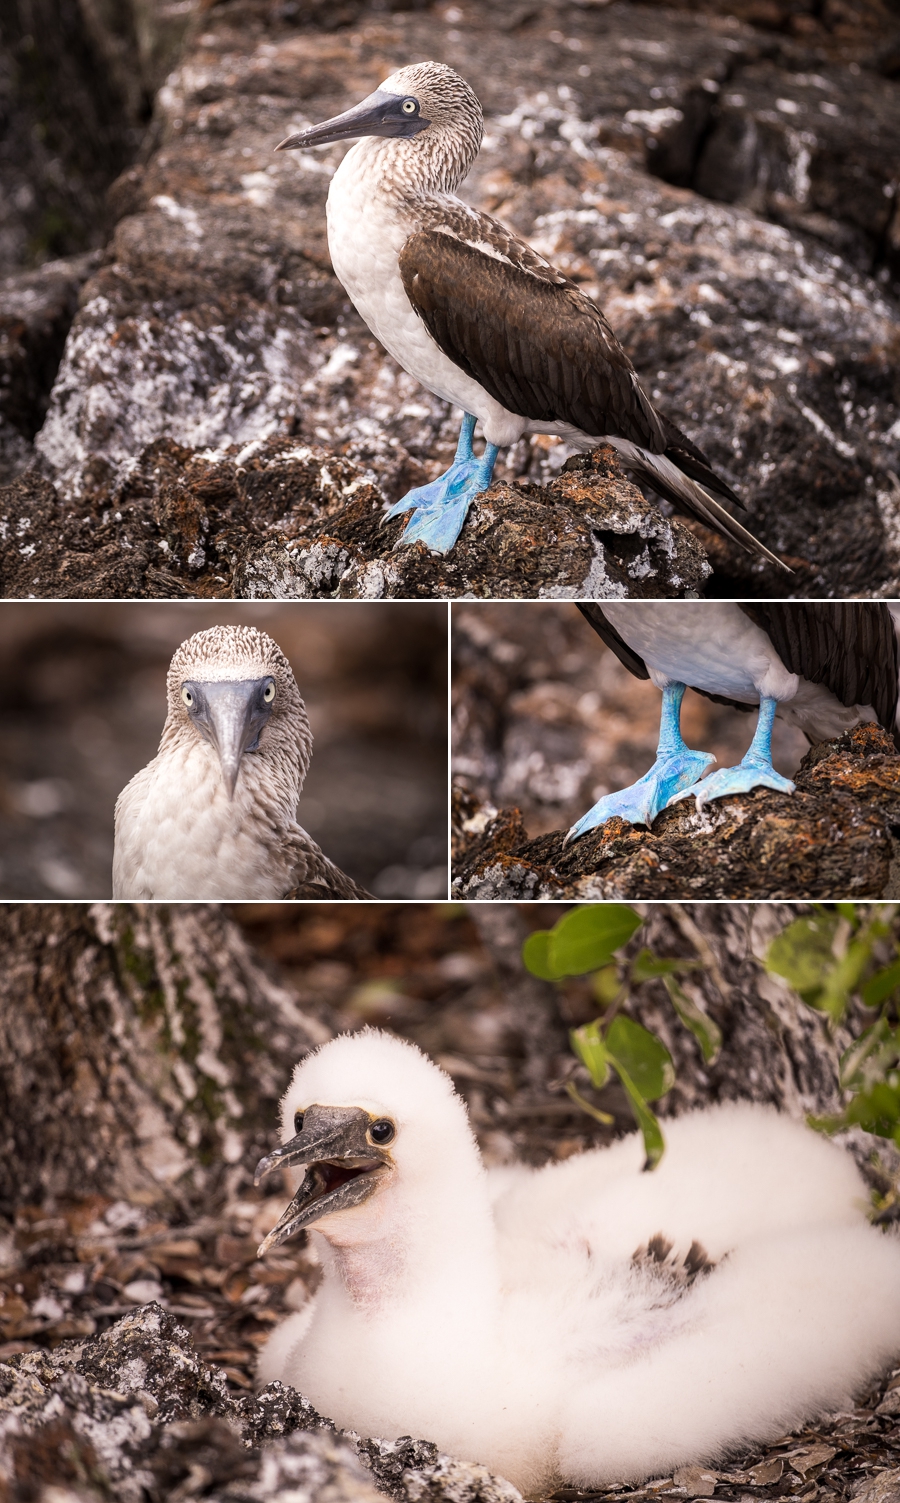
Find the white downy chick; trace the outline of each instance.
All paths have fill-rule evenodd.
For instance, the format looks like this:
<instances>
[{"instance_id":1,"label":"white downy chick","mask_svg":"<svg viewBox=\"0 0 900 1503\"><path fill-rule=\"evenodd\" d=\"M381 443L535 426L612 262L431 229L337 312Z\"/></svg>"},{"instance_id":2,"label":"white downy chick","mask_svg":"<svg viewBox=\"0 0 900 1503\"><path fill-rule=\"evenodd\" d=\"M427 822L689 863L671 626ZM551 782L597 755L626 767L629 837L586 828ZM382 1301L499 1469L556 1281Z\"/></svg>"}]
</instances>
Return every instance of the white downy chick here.
<instances>
[{"instance_id":1,"label":"white downy chick","mask_svg":"<svg viewBox=\"0 0 900 1503\"><path fill-rule=\"evenodd\" d=\"M462 1102L448 1077L413 1046L384 1033L369 1030L333 1040L298 1065L282 1105L284 1145L259 1164L258 1178L278 1165L307 1166L296 1195L260 1251L308 1225L325 1272L315 1301L279 1326L260 1356L259 1377L290 1382L339 1425L390 1440L410 1433L505 1476L527 1494L565 1483L589 1487L659 1475L691 1462L714 1462L744 1444L762 1442L843 1403L900 1352L900 1243L866 1223L866 1188L848 1155L773 1109L732 1103L666 1122L667 1152L656 1172L644 1173L639 1135L545 1168L485 1173Z\"/></svg>"}]
</instances>

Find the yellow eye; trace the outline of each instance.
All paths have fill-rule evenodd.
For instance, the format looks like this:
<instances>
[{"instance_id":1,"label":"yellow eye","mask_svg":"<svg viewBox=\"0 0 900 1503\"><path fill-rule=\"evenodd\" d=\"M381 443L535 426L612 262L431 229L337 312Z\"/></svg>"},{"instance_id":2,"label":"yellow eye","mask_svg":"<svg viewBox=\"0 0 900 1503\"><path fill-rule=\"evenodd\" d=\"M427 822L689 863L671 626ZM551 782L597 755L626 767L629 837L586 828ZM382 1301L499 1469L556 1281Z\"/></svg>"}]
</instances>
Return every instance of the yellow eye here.
<instances>
[{"instance_id":1,"label":"yellow eye","mask_svg":"<svg viewBox=\"0 0 900 1503\"><path fill-rule=\"evenodd\" d=\"M264 690L263 697L265 703L270 704L275 699L276 687L274 683L269 683Z\"/></svg>"},{"instance_id":2,"label":"yellow eye","mask_svg":"<svg viewBox=\"0 0 900 1503\"><path fill-rule=\"evenodd\" d=\"M182 700L186 707L191 708L194 702L194 698L191 692L187 687L183 687L181 693Z\"/></svg>"},{"instance_id":3,"label":"yellow eye","mask_svg":"<svg viewBox=\"0 0 900 1503\"><path fill-rule=\"evenodd\" d=\"M413 99L405 99L401 106L402 112L408 115L411 115L415 113L417 108L417 101Z\"/></svg>"}]
</instances>

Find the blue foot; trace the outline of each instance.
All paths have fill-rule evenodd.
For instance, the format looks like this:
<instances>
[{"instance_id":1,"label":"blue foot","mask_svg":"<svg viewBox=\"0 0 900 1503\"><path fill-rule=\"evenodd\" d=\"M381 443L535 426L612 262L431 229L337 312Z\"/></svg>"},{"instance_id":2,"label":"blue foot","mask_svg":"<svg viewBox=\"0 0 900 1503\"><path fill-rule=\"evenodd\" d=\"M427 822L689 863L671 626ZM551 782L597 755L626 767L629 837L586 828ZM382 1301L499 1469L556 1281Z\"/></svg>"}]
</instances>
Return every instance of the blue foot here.
<instances>
[{"instance_id":1,"label":"blue foot","mask_svg":"<svg viewBox=\"0 0 900 1503\"><path fill-rule=\"evenodd\" d=\"M651 826L657 814L683 790L689 791L715 759L709 754L685 749L684 753L656 761L653 767L636 783L622 790L602 797L568 832L565 844L616 816L630 823Z\"/></svg>"},{"instance_id":2,"label":"blue foot","mask_svg":"<svg viewBox=\"0 0 900 1503\"><path fill-rule=\"evenodd\" d=\"M788 794L795 790L795 784L775 771L771 759L771 733L777 702L771 699L762 699L760 706L759 722L752 742L740 764L734 767L719 769L697 787L674 793L668 803L673 804L684 798L695 796L698 810L711 801L731 794L748 792L757 787L765 787Z\"/></svg>"},{"instance_id":3,"label":"blue foot","mask_svg":"<svg viewBox=\"0 0 900 1503\"><path fill-rule=\"evenodd\" d=\"M482 457L475 457L472 448L472 437L476 420L474 416L465 414L454 461L448 471L429 484L413 489L385 513L384 520L412 511L412 515L396 547L421 540L432 551L445 554L452 548L460 533L470 506L475 497L489 487L498 451L497 446L487 443Z\"/></svg>"},{"instance_id":4,"label":"blue foot","mask_svg":"<svg viewBox=\"0 0 900 1503\"><path fill-rule=\"evenodd\" d=\"M623 790L604 796L569 831L565 839L567 843L616 816L630 823L650 826L658 813L682 790L689 789L715 760L715 756L687 748L680 734L680 711L685 688L685 684L671 683L663 691L659 740L656 760L652 768L638 782Z\"/></svg>"}]
</instances>

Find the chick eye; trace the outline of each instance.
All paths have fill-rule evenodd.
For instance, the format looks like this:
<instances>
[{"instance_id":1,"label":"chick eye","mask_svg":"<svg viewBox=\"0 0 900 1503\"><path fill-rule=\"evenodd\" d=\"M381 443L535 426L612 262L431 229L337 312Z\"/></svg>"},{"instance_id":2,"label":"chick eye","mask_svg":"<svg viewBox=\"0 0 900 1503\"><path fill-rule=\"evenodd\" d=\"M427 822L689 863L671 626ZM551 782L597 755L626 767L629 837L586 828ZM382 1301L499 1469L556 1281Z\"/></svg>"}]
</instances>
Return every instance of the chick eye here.
<instances>
[{"instance_id":1,"label":"chick eye","mask_svg":"<svg viewBox=\"0 0 900 1503\"><path fill-rule=\"evenodd\" d=\"M302 1131L304 1118L304 1112L299 1111L294 1114L293 1122L295 1133L298 1134Z\"/></svg>"},{"instance_id":2,"label":"chick eye","mask_svg":"<svg viewBox=\"0 0 900 1503\"><path fill-rule=\"evenodd\" d=\"M411 115L415 113L417 108L417 100L410 98L403 100L401 107L402 112L408 115Z\"/></svg>"},{"instance_id":3,"label":"chick eye","mask_svg":"<svg viewBox=\"0 0 900 1503\"><path fill-rule=\"evenodd\" d=\"M191 691L187 687L183 687L181 693L182 700L186 707L191 708L194 703L194 697Z\"/></svg>"},{"instance_id":4,"label":"chick eye","mask_svg":"<svg viewBox=\"0 0 900 1503\"><path fill-rule=\"evenodd\" d=\"M369 1127L369 1137L375 1144L382 1145L390 1143L395 1136L396 1130L395 1126L389 1119L378 1119Z\"/></svg>"},{"instance_id":5,"label":"chick eye","mask_svg":"<svg viewBox=\"0 0 900 1503\"><path fill-rule=\"evenodd\" d=\"M263 699L266 704L270 704L275 699L276 687L274 682L270 682L265 688L263 694Z\"/></svg>"}]
</instances>

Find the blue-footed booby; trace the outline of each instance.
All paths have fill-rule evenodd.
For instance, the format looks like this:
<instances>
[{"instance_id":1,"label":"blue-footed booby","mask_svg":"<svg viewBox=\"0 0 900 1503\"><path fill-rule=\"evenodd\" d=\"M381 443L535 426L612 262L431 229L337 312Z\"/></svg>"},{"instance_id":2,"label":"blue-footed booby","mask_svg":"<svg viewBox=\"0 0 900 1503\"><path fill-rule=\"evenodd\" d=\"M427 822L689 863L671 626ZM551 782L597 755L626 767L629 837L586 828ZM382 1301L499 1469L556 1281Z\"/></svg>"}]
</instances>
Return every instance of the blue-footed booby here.
<instances>
[{"instance_id":1,"label":"blue-footed booby","mask_svg":"<svg viewBox=\"0 0 900 1503\"><path fill-rule=\"evenodd\" d=\"M875 722L896 736L898 696L898 645L889 607L880 603L637 602L581 604L577 607L626 668L637 677L651 680L663 693L658 751L653 767L633 786L604 796L568 831L568 841L616 816L634 824L650 825L663 807L694 796L698 809L713 799L762 787L790 793L795 785L772 766L771 737L775 715L802 730L811 743L832 739L861 722ZM686 747L680 732L681 705L686 686L741 711L759 706L757 727L749 749L739 765L702 776L715 757Z\"/></svg>"},{"instance_id":2,"label":"blue-footed booby","mask_svg":"<svg viewBox=\"0 0 900 1503\"><path fill-rule=\"evenodd\" d=\"M259 1163L257 1178L286 1167L300 1187L260 1249L261 1254L307 1226L324 1275L314 1298L276 1329L260 1356L259 1377L292 1384L339 1425L371 1437L427 1436L441 1449L507 1477L528 1497L545 1497L562 1483L587 1489L669 1475L680 1465L718 1462L738 1447L772 1441L791 1428L842 1406L900 1354L900 1241L866 1222L867 1187L845 1151L767 1106L731 1102L664 1121L667 1150L654 1172L642 1172L645 1156L639 1133L538 1170L514 1165L486 1172L462 1102L448 1077L413 1046L388 1034L367 1030L332 1040L298 1065L282 1104L282 1145Z\"/></svg>"},{"instance_id":3,"label":"blue-footed booby","mask_svg":"<svg viewBox=\"0 0 900 1503\"><path fill-rule=\"evenodd\" d=\"M129 782L116 801L113 894L116 899L249 900L291 897L358 899L372 896L326 858L316 843L295 820L296 807L311 760L312 736L303 700L287 657L270 637L253 627L219 625L191 636L175 651L167 675L168 710L157 756Z\"/></svg>"},{"instance_id":4,"label":"blue-footed booby","mask_svg":"<svg viewBox=\"0 0 900 1503\"><path fill-rule=\"evenodd\" d=\"M539 253L502 224L469 206L454 193L477 157L483 133L482 107L468 84L449 66L427 61L397 70L361 103L331 120L289 136L275 149L291 151L359 137L332 177L327 202L328 241L335 273L368 326L398 363L430 391L464 411L455 461L443 476L406 494L385 515L412 513L400 542L421 541L434 552L445 553L455 544L473 498L489 486L498 451L529 432L562 436L584 451L609 442L632 474L683 511L758 556L782 563L738 522L717 497L741 506L740 500L699 449L651 401L601 309ZM482 455L476 457L471 440L478 420L486 440Z\"/></svg>"}]
</instances>

